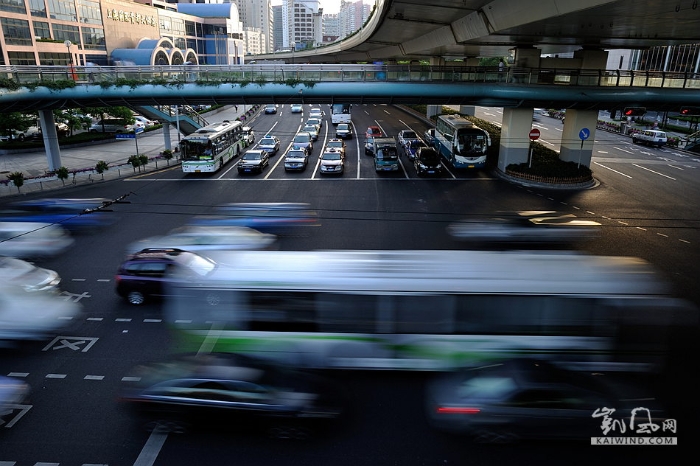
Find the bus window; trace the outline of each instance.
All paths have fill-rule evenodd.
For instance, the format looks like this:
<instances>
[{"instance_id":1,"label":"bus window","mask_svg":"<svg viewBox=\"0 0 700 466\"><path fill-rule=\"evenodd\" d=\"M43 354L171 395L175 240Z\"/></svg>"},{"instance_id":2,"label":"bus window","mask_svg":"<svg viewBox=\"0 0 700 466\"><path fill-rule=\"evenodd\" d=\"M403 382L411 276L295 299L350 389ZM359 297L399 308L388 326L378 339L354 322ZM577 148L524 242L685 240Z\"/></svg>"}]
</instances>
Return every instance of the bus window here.
<instances>
[{"instance_id":1,"label":"bus window","mask_svg":"<svg viewBox=\"0 0 700 466\"><path fill-rule=\"evenodd\" d=\"M414 296L395 296L395 329L396 333L417 334L453 334L454 312L454 297L449 295Z\"/></svg>"},{"instance_id":2,"label":"bus window","mask_svg":"<svg viewBox=\"0 0 700 466\"><path fill-rule=\"evenodd\" d=\"M325 332L338 332L349 333L353 332L370 333L374 333L376 328L376 319L375 314L377 306L377 296L360 295L349 295L341 294L325 293L319 296L318 309L320 331Z\"/></svg>"},{"instance_id":3,"label":"bus window","mask_svg":"<svg viewBox=\"0 0 700 466\"><path fill-rule=\"evenodd\" d=\"M263 292L253 291L247 293L250 319L249 330L258 331L303 332L317 332L314 308L314 294L297 292Z\"/></svg>"}]
</instances>

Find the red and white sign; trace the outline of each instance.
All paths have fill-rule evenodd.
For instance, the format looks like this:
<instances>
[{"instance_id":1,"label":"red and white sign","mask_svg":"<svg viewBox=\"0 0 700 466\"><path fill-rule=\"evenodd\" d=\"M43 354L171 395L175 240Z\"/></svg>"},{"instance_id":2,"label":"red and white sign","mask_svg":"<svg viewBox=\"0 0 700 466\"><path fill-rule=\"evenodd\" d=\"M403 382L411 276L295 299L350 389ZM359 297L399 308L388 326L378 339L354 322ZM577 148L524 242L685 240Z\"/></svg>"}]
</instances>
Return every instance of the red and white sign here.
<instances>
[{"instance_id":1,"label":"red and white sign","mask_svg":"<svg viewBox=\"0 0 700 466\"><path fill-rule=\"evenodd\" d=\"M529 133L529 138L534 141L538 139L540 136L540 130L536 128L533 128Z\"/></svg>"}]
</instances>

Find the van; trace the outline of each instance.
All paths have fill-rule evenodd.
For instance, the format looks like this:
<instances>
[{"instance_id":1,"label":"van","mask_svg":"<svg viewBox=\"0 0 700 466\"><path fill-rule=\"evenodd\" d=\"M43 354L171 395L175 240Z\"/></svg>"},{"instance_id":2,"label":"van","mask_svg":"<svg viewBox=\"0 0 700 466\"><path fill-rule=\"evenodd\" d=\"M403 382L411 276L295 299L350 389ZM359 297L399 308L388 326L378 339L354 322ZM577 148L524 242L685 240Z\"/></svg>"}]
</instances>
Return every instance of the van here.
<instances>
[{"instance_id":1,"label":"van","mask_svg":"<svg viewBox=\"0 0 700 466\"><path fill-rule=\"evenodd\" d=\"M94 133L100 132L113 133L126 133L134 131L134 126L126 123L126 120L122 119L104 119L92 124L89 129L89 132Z\"/></svg>"},{"instance_id":2,"label":"van","mask_svg":"<svg viewBox=\"0 0 700 466\"><path fill-rule=\"evenodd\" d=\"M646 145L661 147L667 143L667 136L664 131L654 130L645 130L640 132L632 134L632 140L634 144L648 144Z\"/></svg>"}]
</instances>

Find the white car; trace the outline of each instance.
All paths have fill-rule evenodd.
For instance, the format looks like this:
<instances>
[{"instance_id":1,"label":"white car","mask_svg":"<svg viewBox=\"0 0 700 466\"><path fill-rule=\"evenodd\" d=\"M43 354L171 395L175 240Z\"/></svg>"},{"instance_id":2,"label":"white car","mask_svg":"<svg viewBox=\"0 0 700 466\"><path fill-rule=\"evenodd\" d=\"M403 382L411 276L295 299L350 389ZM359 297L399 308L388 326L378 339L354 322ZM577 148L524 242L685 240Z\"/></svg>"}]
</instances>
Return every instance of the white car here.
<instances>
[{"instance_id":1,"label":"white car","mask_svg":"<svg viewBox=\"0 0 700 466\"><path fill-rule=\"evenodd\" d=\"M0 283L8 285L20 287L28 291L57 291L61 280L60 277L55 271L38 267L29 262L17 258L0 256Z\"/></svg>"},{"instance_id":2,"label":"white car","mask_svg":"<svg viewBox=\"0 0 700 466\"><path fill-rule=\"evenodd\" d=\"M77 322L82 310L82 305L72 300L68 300L55 293L29 292L20 287L0 284L0 346L5 342L35 340L42 340L61 331Z\"/></svg>"},{"instance_id":3,"label":"white car","mask_svg":"<svg viewBox=\"0 0 700 466\"><path fill-rule=\"evenodd\" d=\"M307 151L303 149L290 148L286 154L284 161L284 165L285 171L289 171L294 170L302 171L306 169L308 162L309 155Z\"/></svg>"},{"instance_id":4,"label":"white car","mask_svg":"<svg viewBox=\"0 0 700 466\"><path fill-rule=\"evenodd\" d=\"M242 130L244 141L246 141L248 145L252 145L255 141L255 133L253 129L250 127L246 126L242 128Z\"/></svg>"},{"instance_id":5,"label":"white car","mask_svg":"<svg viewBox=\"0 0 700 466\"><path fill-rule=\"evenodd\" d=\"M146 129L147 128L152 127L160 123L158 122L139 115L134 116L134 117L136 121L142 123Z\"/></svg>"},{"instance_id":6,"label":"white car","mask_svg":"<svg viewBox=\"0 0 700 466\"><path fill-rule=\"evenodd\" d=\"M291 113L303 113L303 105L301 104L292 104L291 107Z\"/></svg>"},{"instance_id":7,"label":"white car","mask_svg":"<svg viewBox=\"0 0 700 466\"><path fill-rule=\"evenodd\" d=\"M130 244L127 248L127 254L133 254L146 249L179 249L194 252L221 250L249 250L272 249L276 248L277 237L272 234L263 233L252 228L233 226L187 226L173 230L166 235L147 238Z\"/></svg>"},{"instance_id":8,"label":"white car","mask_svg":"<svg viewBox=\"0 0 700 466\"><path fill-rule=\"evenodd\" d=\"M64 228L56 224L32 222L0 222L0 255L26 259L53 257L62 253L74 244L74 240Z\"/></svg>"},{"instance_id":9,"label":"white car","mask_svg":"<svg viewBox=\"0 0 700 466\"><path fill-rule=\"evenodd\" d=\"M345 158L342 152L334 149L330 149L322 153L320 163L320 173L325 174L335 174L342 175L344 171L344 160Z\"/></svg>"}]
</instances>

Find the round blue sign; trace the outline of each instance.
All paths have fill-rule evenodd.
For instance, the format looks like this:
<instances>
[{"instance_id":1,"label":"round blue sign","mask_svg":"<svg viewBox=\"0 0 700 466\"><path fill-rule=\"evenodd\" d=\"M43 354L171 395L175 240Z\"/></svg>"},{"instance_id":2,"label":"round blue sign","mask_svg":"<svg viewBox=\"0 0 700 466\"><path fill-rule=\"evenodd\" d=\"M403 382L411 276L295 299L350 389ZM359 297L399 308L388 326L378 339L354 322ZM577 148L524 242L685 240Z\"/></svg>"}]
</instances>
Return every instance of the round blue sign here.
<instances>
[{"instance_id":1,"label":"round blue sign","mask_svg":"<svg viewBox=\"0 0 700 466\"><path fill-rule=\"evenodd\" d=\"M579 133L579 137L582 141L588 139L590 136L590 130L587 128L583 128Z\"/></svg>"}]
</instances>

